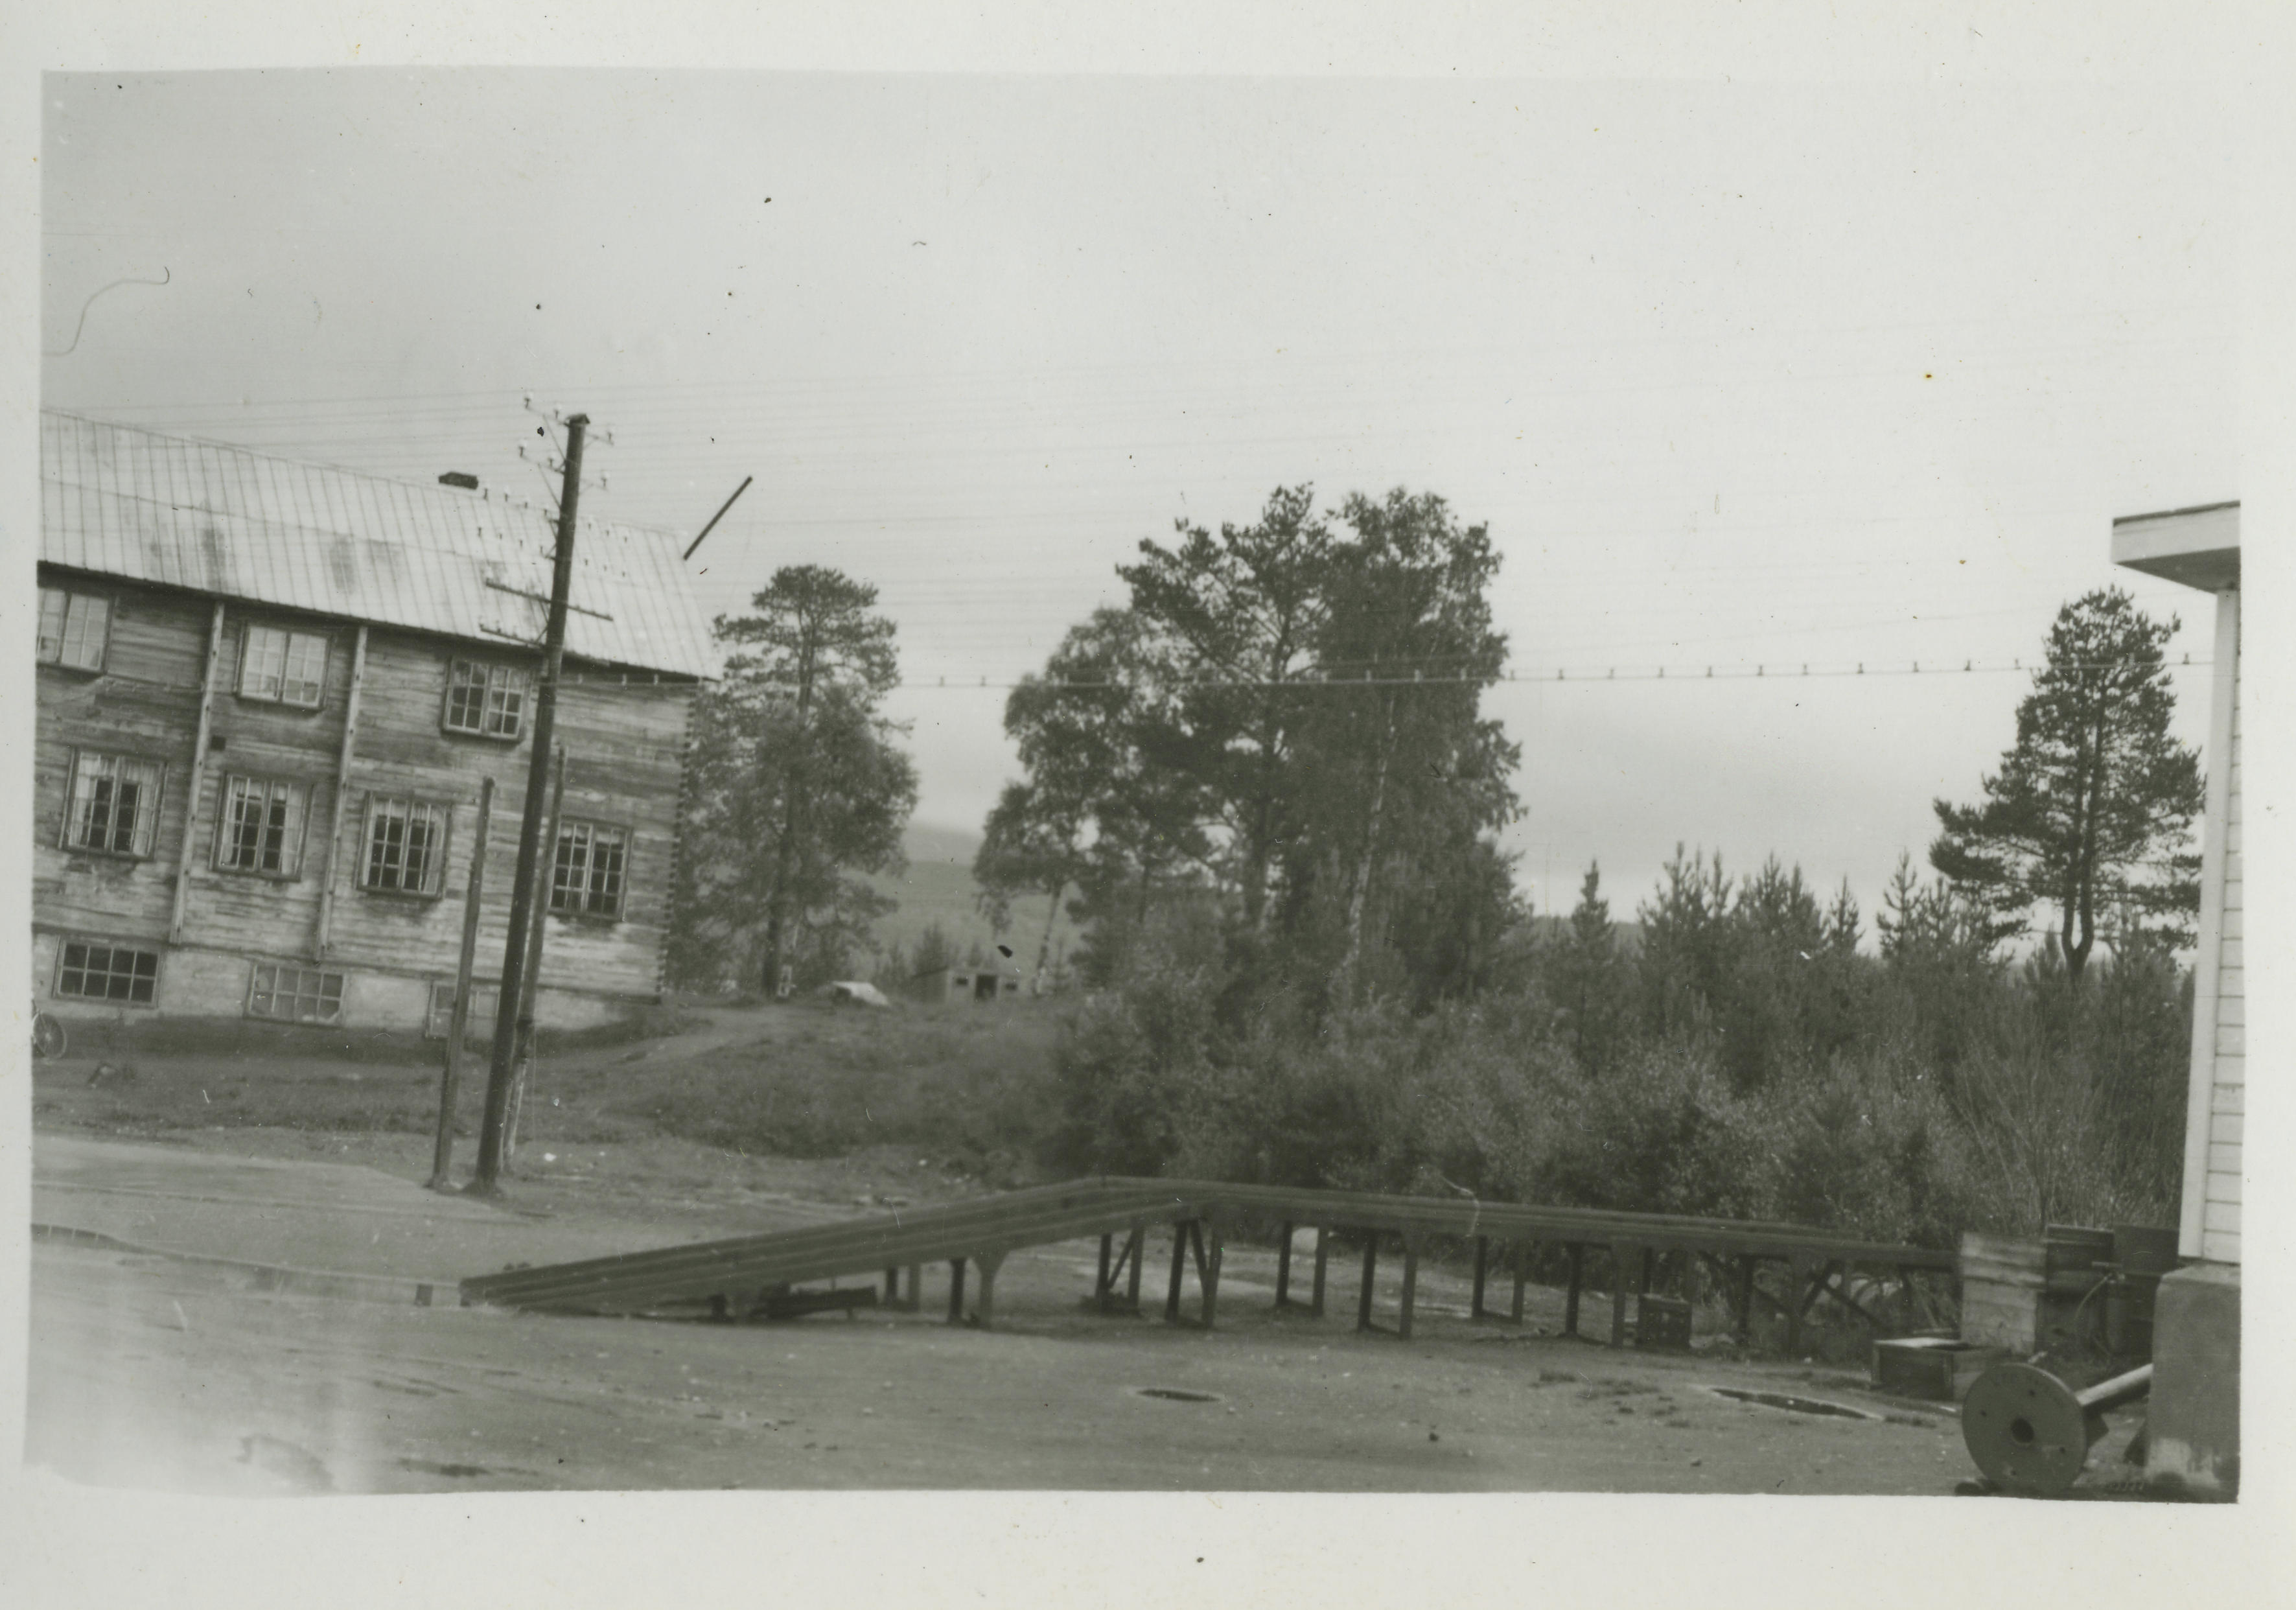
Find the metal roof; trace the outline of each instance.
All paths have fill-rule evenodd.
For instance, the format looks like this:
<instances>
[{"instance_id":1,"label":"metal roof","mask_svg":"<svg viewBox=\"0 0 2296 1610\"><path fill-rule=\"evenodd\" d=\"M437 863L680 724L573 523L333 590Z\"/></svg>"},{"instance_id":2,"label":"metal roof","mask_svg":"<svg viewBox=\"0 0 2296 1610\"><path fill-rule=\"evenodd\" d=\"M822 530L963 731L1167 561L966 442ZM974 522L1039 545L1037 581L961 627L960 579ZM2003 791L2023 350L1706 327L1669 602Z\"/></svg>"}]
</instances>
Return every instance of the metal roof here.
<instances>
[{"instance_id":1,"label":"metal roof","mask_svg":"<svg viewBox=\"0 0 2296 1610\"><path fill-rule=\"evenodd\" d=\"M541 642L556 533L550 512L495 496L393 481L44 410L41 421L41 557L46 563L376 624L439 633L497 647ZM679 534L631 525L580 520L565 645L569 655L603 664L693 677L715 675L709 622L682 561Z\"/></svg>"}]
</instances>

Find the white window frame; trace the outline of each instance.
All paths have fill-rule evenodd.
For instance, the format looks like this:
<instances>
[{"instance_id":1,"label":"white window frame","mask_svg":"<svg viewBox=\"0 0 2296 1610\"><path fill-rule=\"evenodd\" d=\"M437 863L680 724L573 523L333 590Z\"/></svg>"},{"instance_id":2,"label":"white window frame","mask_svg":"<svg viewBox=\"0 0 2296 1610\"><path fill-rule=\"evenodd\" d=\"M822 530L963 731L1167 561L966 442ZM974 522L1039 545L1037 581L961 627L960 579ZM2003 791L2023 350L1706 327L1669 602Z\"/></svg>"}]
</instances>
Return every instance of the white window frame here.
<instances>
[{"instance_id":1,"label":"white window frame","mask_svg":"<svg viewBox=\"0 0 2296 1610\"><path fill-rule=\"evenodd\" d=\"M152 854L164 795L166 765L115 752L74 749L67 774L61 847L68 851L148 858ZM118 802L122 783L135 783L139 789L135 815L129 819L126 848L119 845ZM99 796L106 802L105 826L101 842L91 842ZM107 795L102 789L107 781L111 785Z\"/></svg>"},{"instance_id":2,"label":"white window frame","mask_svg":"<svg viewBox=\"0 0 2296 1610\"><path fill-rule=\"evenodd\" d=\"M251 965L245 1014L260 1020L296 1023L340 1024L347 979L342 973L291 964L257 962Z\"/></svg>"},{"instance_id":3,"label":"white window frame","mask_svg":"<svg viewBox=\"0 0 2296 1610\"><path fill-rule=\"evenodd\" d=\"M298 877L308 829L309 785L281 778L228 773L220 783L213 864L218 871L291 880ZM243 848L239 822L250 803L260 812L255 864L243 864L239 858ZM277 866L262 866L273 832L278 833ZM283 804L285 821L275 824L266 819Z\"/></svg>"},{"instance_id":4,"label":"white window frame","mask_svg":"<svg viewBox=\"0 0 2296 1610\"><path fill-rule=\"evenodd\" d=\"M316 711L324 702L330 644L328 634L257 622L243 623L236 693L242 699Z\"/></svg>"},{"instance_id":5,"label":"white window frame","mask_svg":"<svg viewBox=\"0 0 2296 1610\"><path fill-rule=\"evenodd\" d=\"M51 993L57 998L142 1006L155 1006L161 954L157 947L96 939L66 937L59 945ZM68 990L64 985L68 973L78 973L84 984L90 976L103 979L104 988L96 991ZM100 971L87 966L91 952L102 952L105 965ZM127 980L127 993L115 992L111 987L114 980ZM76 948L81 951L80 966L71 965L71 953ZM134 992L138 982L148 986L141 998ZM118 965L120 957L128 958L128 966L123 973ZM147 957L151 964L147 969L135 964Z\"/></svg>"},{"instance_id":6,"label":"white window frame","mask_svg":"<svg viewBox=\"0 0 2296 1610\"><path fill-rule=\"evenodd\" d=\"M534 692L532 676L526 668L497 661L456 658L450 661L440 723L443 731L515 744L523 736ZM458 719L457 694L476 694L475 719Z\"/></svg>"},{"instance_id":7,"label":"white window frame","mask_svg":"<svg viewBox=\"0 0 2296 1610\"><path fill-rule=\"evenodd\" d=\"M607 922L621 921L627 894L631 833L620 824L582 819L562 820L552 860L547 908L555 915ZM603 841L615 850L611 865L602 867L599 852ZM602 893L599 886L602 870L611 887Z\"/></svg>"},{"instance_id":8,"label":"white window frame","mask_svg":"<svg viewBox=\"0 0 2296 1610\"><path fill-rule=\"evenodd\" d=\"M374 793L368 797L358 873L360 888L371 893L436 899L444 891L453 808L446 803L411 797ZM388 871L389 881L382 881L377 856L379 830L393 820L406 827L396 848L397 864ZM410 883L406 876L412 826L419 821L429 825L420 876Z\"/></svg>"},{"instance_id":9,"label":"white window frame","mask_svg":"<svg viewBox=\"0 0 2296 1610\"><path fill-rule=\"evenodd\" d=\"M107 596L46 587L41 588L37 638L37 662L81 671L100 672L103 669L113 610L112 601Z\"/></svg>"}]
</instances>

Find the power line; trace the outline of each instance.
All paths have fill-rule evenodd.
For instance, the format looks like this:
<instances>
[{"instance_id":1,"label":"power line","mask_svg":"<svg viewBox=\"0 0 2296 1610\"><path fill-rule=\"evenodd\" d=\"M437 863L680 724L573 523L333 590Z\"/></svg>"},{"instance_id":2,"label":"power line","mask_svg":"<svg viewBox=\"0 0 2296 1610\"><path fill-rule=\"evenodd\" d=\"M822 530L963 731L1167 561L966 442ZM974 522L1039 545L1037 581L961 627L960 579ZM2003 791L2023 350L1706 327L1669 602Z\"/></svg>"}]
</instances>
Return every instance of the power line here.
<instances>
[{"instance_id":1,"label":"power line","mask_svg":"<svg viewBox=\"0 0 2296 1610\"><path fill-rule=\"evenodd\" d=\"M1929 676L1933 678L2039 670L2044 666L2024 667L2020 659L2003 662L1965 659L1961 661L1857 662L1830 665L1800 662L1668 667L1603 667L1505 671L1490 677L1340 675L1284 678L1196 677L1157 679L1138 685L1111 679L1037 678L1007 680L987 677L901 680L892 686L899 689L926 691L1009 691L1023 686L1066 692L1095 692L1150 685L1159 692L1226 688L1256 688L1336 691L1373 687L1473 686L1482 687L1642 681L1687 684L1727 680L1792 680ZM2053 665L2057 670L2106 670L2143 668L2142 661L2111 661ZM2165 670L2210 668L2214 661L2185 657L2179 663L2152 668Z\"/></svg>"}]
</instances>

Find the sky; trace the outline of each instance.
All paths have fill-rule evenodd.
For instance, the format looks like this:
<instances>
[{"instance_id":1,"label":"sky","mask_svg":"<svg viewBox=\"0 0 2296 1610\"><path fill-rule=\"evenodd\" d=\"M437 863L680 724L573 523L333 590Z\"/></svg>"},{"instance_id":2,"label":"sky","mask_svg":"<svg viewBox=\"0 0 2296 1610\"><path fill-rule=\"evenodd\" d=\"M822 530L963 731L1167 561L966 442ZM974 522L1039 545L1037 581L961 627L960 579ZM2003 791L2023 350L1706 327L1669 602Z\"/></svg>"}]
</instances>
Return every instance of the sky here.
<instances>
[{"instance_id":1,"label":"sky","mask_svg":"<svg viewBox=\"0 0 2296 1610\"><path fill-rule=\"evenodd\" d=\"M1873 907L1900 852L1924 853L1936 796L1969 800L2013 736L2013 710L2029 667L2059 605L2116 581L2185 627L2171 652L2207 658L2209 601L2107 563L2113 516L2239 497L2237 137L2221 95L2188 86L1605 82L396 69L50 75L42 92L42 401L51 407L417 481L453 469L544 502L539 409L593 417L585 510L693 533L747 476L755 481L692 562L712 611L738 611L779 565L825 563L873 583L898 628L922 824L973 830L1016 766L1001 730L1003 692L1094 607L1122 599L1113 568L1176 522L1248 522L1274 487L1311 482L1324 503L1399 486L1441 494L1505 555L1493 601L1517 678L1484 701L1522 746L1517 881L1539 909L1567 909L1590 862L1626 917L1680 842L1747 871L1772 854ZM2184 735L2204 732L2206 671L2179 673Z\"/></svg>"}]
</instances>

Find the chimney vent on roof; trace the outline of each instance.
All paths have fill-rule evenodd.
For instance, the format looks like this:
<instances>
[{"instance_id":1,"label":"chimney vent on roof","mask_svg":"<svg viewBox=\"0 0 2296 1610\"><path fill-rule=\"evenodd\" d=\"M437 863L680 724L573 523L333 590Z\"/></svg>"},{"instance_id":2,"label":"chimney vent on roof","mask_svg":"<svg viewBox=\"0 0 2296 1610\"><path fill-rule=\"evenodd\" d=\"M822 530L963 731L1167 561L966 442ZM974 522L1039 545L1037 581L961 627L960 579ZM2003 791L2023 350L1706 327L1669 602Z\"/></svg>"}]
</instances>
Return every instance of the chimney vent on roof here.
<instances>
[{"instance_id":1,"label":"chimney vent on roof","mask_svg":"<svg viewBox=\"0 0 2296 1610\"><path fill-rule=\"evenodd\" d=\"M474 491L479 489L480 483L476 475L459 472L448 472L440 474L438 478L439 484Z\"/></svg>"}]
</instances>

